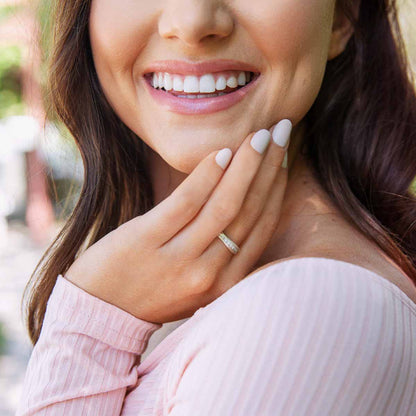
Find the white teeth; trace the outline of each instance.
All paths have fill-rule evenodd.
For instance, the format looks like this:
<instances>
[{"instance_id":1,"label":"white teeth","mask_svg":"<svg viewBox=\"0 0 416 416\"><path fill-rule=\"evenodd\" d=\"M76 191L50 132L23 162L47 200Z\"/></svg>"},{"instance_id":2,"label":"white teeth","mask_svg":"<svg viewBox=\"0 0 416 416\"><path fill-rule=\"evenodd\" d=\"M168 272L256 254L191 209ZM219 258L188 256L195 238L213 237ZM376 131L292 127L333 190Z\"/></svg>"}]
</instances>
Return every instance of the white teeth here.
<instances>
[{"instance_id":1,"label":"white teeth","mask_svg":"<svg viewBox=\"0 0 416 416\"><path fill-rule=\"evenodd\" d=\"M154 73L153 76L153 86L154 88L158 88L159 86L158 81L158 77L157 73Z\"/></svg>"},{"instance_id":2,"label":"white teeth","mask_svg":"<svg viewBox=\"0 0 416 416\"><path fill-rule=\"evenodd\" d=\"M215 92L216 88L216 83L213 75L211 74L206 74L201 77L199 81L199 92L206 93L208 93Z\"/></svg>"},{"instance_id":3,"label":"white teeth","mask_svg":"<svg viewBox=\"0 0 416 416\"><path fill-rule=\"evenodd\" d=\"M169 73L165 73L164 76L164 87L167 92L173 88L173 83L171 75Z\"/></svg>"},{"instance_id":4,"label":"white teeth","mask_svg":"<svg viewBox=\"0 0 416 416\"><path fill-rule=\"evenodd\" d=\"M226 79L224 76L221 76L217 79L216 84L216 90L222 90L226 89L227 86Z\"/></svg>"},{"instance_id":5,"label":"white teeth","mask_svg":"<svg viewBox=\"0 0 416 416\"><path fill-rule=\"evenodd\" d=\"M184 92L190 92L188 93L196 92L200 92L199 88L199 80L197 76L185 76L184 81L184 89L183 87Z\"/></svg>"},{"instance_id":6,"label":"white teeth","mask_svg":"<svg viewBox=\"0 0 416 416\"><path fill-rule=\"evenodd\" d=\"M233 74L229 75L218 75L216 81L213 74L205 74L199 77L198 76L190 75L185 76L176 74L172 74L164 72L159 72L153 73L152 82L152 86L159 89L163 88L167 91L173 90L178 92L183 91L189 93L211 93L224 90L228 87L231 88L236 88L240 86L243 86L250 82L251 77L251 73L240 71L237 76Z\"/></svg>"},{"instance_id":7,"label":"white teeth","mask_svg":"<svg viewBox=\"0 0 416 416\"><path fill-rule=\"evenodd\" d=\"M230 76L227 80L227 86L231 88L236 88L238 86L237 79L235 76Z\"/></svg>"},{"instance_id":8,"label":"white teeth","mask_svg":"<svg viewBox=\"0 0 416 416\"><path fill-rule=\"evenodd\" d=\"M183 81L183 80L181 76L175 75L173 77L173 89L176 91L183 91L183 86L184 88Z\"/></svg>"}]
</instances>

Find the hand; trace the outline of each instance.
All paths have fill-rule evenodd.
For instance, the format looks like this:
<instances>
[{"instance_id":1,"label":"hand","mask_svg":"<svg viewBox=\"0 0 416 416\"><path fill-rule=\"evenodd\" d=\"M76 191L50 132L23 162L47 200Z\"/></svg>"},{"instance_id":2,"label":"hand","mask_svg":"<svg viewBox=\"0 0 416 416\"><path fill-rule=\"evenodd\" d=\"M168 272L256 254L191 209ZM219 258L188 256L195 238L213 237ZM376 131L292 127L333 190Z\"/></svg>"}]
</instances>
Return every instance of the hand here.
<instances>
[{"instance_id":1,"label":"hand","mask_svg":"<svg viewBox=\"0 0 416 416\"><path fill-rule=\"evenodd\" d=\"M225 171L216 162L217 151L210 153L169 196L143 215L133 218L99 240L78 257L65 274L65 278L96 297L115 305L138 318L155 323L165 323L189 317L198 309L210 303L244 278L262 254L278 225L280 210L287 182L287 169L281 167L287 147L280 147L272 141L262 155L249 144L255 133L251 133L240 146ZM217 237L222 230L240 247L240 251L234 256ZM283 120L273 132L287 137L290 132L290 122ZM271 135L264 129L260 134Z\"/></svg>"}]
</instances>

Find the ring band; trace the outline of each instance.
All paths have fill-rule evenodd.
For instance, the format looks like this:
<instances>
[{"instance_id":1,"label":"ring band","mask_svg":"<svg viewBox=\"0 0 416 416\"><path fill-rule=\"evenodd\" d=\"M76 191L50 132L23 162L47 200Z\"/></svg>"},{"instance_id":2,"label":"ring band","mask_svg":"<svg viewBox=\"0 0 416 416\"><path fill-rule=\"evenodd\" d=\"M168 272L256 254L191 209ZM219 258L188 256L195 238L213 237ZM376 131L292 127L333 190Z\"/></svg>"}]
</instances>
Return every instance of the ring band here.
<instances>
[{"instance_id":1,"label":"ring band","mask_svg":"<svg viewBox=\"0 0 416 416\"><path fill-rule=\"evenodd\" d=\"M236 244L223 232L221 232L218 236L218 237L224 244L233 254L237 254L240 249L237 244Z\"/></svg>"}]
</instances>

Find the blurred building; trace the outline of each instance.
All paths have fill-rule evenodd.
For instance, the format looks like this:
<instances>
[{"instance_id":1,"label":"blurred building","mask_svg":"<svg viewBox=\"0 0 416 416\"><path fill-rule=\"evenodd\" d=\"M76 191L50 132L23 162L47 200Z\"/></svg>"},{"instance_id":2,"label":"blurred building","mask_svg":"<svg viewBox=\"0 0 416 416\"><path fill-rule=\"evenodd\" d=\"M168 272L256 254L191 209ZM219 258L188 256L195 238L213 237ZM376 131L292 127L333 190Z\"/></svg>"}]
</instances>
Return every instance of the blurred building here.
<instances>
[{"instance_id":1,"label":"blurred building","mask_svg":"<svg viewBox=\"0 0 416 416\"><path fill-rule=\"evenodd\" d=\"M66 145L55 126L47 122L42 95L42 52L40 46L40 26L38 22L38 1L18 0L0 0L0 71L10 60L11 51L17 50L20 57L18 67L12 67L13 71L5 75L10 78L3 83L3 91L0 91L0 126L0 244L7 239L7 223L5 218L22 217L29 227L34 241L42 242L50 240L55 216L56 204L64 195L51 197L51 183L68 178L69 182L82 180L82 168L73 147ZM16 88L21 96L21 107L10 99L10 94L16 94ZM7 110L2 109L7 103L11 104Z\"/></svg>"}]
</instances>

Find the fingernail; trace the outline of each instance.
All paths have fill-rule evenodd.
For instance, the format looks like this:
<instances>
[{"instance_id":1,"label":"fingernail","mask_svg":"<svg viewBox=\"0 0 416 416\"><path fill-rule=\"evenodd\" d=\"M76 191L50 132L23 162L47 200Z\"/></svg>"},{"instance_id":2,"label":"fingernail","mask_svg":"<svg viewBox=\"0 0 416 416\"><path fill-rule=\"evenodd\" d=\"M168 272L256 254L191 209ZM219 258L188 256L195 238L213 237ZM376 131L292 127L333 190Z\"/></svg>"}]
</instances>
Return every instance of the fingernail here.
<instances>
[{"instance_id":1,"label":"fingernail","mask_svg":"<svg viewBox=\"0 0 416 416\"><path fill-rule=\"evenodd\" d=\"M223 169L225 169L229 163L231 159L232 155L232 153L231 149L227 148L223 148L225 149L220 150L215 157L216 163Z\"/></svg>"},{"instance_id":2,"label":"fingernail","mask_svg":"<svg viewBox=\"0 0 416 416\"><path fill-rule=\"evenodd\" d=\"M288 159L288 155L286 150L285 154L284 159L281 166L283 167L281 168L287 168Z\"/></svg>"},{"instance_id":3,"label":"fingernail","mask_svg":"<svg viewBox=\"0 0 416 416\"><path fill-rule=\"evenodd\" d=\"M250 142L250 143L254 150L261 154L264 153L264 152L268 145L270 141L271 137L271 135L269 131L265 129L264 129L257 131L252 138Z\"/></svg>"},{"instance_id":4,"label":"fingernail","mask_svg":"<svg viewBox=\"0 0 416 416\"><path fill-rule=\"evenodd\" d=\"M292 128L292 124L290 120L286 119L283 119L277 124L273 130L272 136L275 143L280 146L286 148L287 144L288 144Z\"/></svg>"}]
</instances>

